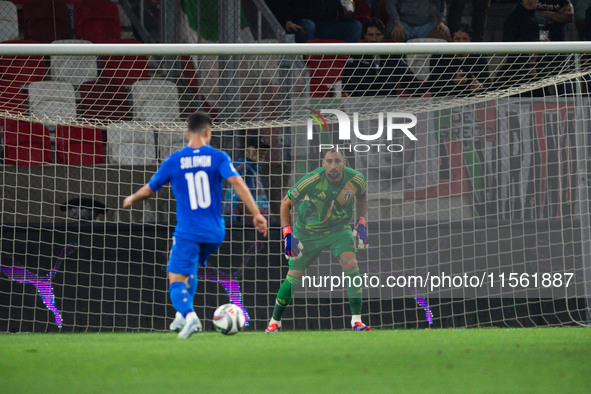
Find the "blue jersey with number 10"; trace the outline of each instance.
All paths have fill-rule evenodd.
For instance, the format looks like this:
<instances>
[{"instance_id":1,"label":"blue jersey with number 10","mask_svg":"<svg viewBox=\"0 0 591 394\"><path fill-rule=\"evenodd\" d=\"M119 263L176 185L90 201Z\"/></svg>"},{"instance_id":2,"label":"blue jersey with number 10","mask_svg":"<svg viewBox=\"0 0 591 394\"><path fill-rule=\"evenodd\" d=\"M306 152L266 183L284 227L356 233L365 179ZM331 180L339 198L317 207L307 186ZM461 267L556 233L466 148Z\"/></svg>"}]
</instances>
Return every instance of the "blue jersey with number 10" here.
<instances>
[{"instance_id":1,"label":"blue jersey with number 10","mask_svg":"<svg viewBox=\"0 0 591 394\"><path fill-rule=\"evenodd\" d=\"M216 243L223 242L225 235L225 225L221 214L222 192L224 179L239 175L233 166L229 155L208 145L197 148L187 146L166 158L148 183L150 189L157 191L165 184L170 182L176 200L177 212L177 223L174 236L180 238L197 242Z\"/></svg>"}]
</instances>

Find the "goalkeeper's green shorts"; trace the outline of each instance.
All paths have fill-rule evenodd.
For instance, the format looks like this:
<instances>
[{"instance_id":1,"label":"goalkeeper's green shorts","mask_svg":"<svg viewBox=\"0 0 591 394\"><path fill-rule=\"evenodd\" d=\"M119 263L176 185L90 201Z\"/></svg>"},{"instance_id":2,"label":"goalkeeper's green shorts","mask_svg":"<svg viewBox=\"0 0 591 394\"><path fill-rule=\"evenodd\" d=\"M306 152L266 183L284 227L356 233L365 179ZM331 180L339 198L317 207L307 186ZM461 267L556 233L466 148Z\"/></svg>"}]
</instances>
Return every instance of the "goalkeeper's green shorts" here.
<instances>
[{"instance_id":1,"label":"goalkeeper's green shorts","mask_svg":"<svg viewBox=\"0 0 591 394\"><path fill-rule=\"evenodd\" d=\"M289 259L289 268L295 270L304 270L315 261L318 256L323 249L328 248L333 255L338 259L343 252L349 251L357 253L351 229L344 229L335 231L325 235L308 235L300 237L297 231L294 231L294 236L299 239L303 246L301 252L301 256L298 260Z\"/></svg>"}]
</instances>

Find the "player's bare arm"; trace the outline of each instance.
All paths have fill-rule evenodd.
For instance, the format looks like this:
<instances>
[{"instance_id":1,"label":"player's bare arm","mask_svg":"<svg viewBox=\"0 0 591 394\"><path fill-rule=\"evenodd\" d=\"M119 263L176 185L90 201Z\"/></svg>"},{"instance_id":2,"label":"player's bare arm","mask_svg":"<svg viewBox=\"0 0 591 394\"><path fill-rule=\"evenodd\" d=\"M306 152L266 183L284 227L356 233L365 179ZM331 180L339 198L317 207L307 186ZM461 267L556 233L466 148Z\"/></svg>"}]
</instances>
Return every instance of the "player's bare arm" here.
<instances>
[{"instance_id":1,"label":"player's bare arm","mask_svg":"<svg viewBox=\"0 0 591 394\"><path fill-rule=\"evenodd\" d=\"M123 204L123 208L127 208L131 206L135 203L141 201L142 201L148 198L152 195L154 191L150 188L148 184L146 184L143 186L137 191L133 194L125 198Z\"/></svg>"},{"instance_id":2,"label":"player's bare arm","mask_svg":"<svg viewBox=\"0 0 591 394\"><path fill-rule=\"evenodd\" d=\"M286 194L281 203L280 210L280 216L281 226L282 228L286 226L291 226L291 208L293 204L292 202Z\"/></svg>"},{"instance_id":3,"label":"player's bare arm","mask_svg":"<svg viewBox=\"0 0 591 394\"><path fill-rule=\"evenodd\" d=\"M234 190L241 200L246 206L251 213L253 217L253 224L256 230L262 234L266 237L267 235L267 221L265 217L261 214L251 193L241 176L234 176L227 179L232 186Z\"/></svg>"},{"instance_id":4,"label":"player's bare arm","mask_svg":"<svg viewBox=\"0 0 591 394\"><path fill-rule=\"evenodd\" d=\"M356 199L356 206L357 216L360 217L366 218L367 217L368 207L368 203L367 196L365 195L363 196L357 196Z\"/></svg>"}]
</instances>

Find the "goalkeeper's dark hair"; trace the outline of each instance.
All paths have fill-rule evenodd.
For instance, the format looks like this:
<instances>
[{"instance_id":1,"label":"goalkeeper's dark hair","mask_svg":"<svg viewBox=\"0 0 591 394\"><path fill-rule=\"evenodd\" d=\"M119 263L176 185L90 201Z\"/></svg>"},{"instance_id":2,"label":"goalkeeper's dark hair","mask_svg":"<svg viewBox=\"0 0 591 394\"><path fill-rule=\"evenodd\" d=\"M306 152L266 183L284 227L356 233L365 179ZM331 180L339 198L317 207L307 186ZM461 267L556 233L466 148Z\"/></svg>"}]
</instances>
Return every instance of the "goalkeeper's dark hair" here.
<instances>
[{"instance_id":1,"label":"goalkeeper's dark hair","mask_svg":"<svg viewBox=\"0 0 591 394\"><path fill-rule=\"evenodd\" d=\"M211 118L208 114L202 111L198 111L190 115L188 119L187 118L188 131L194 133L202 133L209 127L213 125Z\"/></svg>"}]
</instances>

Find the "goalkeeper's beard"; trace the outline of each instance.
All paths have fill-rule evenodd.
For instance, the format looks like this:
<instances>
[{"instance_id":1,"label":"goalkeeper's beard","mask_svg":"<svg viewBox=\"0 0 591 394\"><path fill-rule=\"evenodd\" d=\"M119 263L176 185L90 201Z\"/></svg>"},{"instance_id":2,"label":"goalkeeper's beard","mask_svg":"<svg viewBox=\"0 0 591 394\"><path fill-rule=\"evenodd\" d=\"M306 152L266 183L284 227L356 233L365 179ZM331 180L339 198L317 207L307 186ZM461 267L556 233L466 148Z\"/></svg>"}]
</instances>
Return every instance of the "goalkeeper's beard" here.
<instances>
[{"instance_id":1,"label":"goalkeeper's beard","mask_svg":"<svg viewBox=\"0 0 591 394\"><path fill-rule=\"evenodd\" d=\"M340 178L341 174L340 172L336 170L331 170L333 171L327 172L327 177L332 181L336 181Z\"/></svg>"}]
</instances>

